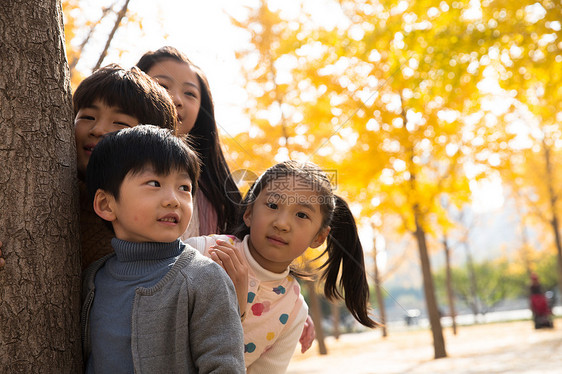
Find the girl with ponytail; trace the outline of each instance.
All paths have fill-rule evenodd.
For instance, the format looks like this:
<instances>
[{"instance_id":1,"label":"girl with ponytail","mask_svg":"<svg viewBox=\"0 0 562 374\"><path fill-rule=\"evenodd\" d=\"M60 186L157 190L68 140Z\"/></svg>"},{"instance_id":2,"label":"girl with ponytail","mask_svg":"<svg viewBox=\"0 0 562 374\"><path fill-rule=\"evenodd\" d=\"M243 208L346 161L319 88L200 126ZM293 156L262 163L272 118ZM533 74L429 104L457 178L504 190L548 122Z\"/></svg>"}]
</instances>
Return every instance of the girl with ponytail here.
<instances>
[{"instance_id":1,"label":"girl with ponytail","mask_svg":"<svg viewBox=\"0 0 562 374\"><path fill-rule=\"evenodd\" d=\"M241 223L233 236L213 236L190 238L187 242L219 263L228 273L236 287L244 331L245 360L248 373L284 373L299 339L308 311L295 277L298 273L291 263L308 249L318 247L327 241L325 263L320 267L325 284L324 293L330 300L343 299L351 313L361 324L373 328L379 324L371 319L368 312L369 292L362 249L355 221L346 202L334 194L328 177L316 164L287 161L271 167L255 181L242 203Z\"/></svg>"}]
</instances>

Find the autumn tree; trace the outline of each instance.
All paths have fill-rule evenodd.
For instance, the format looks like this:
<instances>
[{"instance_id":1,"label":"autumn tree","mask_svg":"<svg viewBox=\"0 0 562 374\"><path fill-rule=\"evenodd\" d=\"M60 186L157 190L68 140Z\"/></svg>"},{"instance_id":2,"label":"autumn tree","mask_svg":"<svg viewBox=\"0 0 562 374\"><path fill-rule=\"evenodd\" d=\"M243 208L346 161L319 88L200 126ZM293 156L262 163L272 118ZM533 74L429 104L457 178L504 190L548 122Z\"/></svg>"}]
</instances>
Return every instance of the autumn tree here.
<instances>
[{"instance_id":1,"label":"autumn tree","mask_svg":"<svg viewBox=\"0 0 562 374\"><path fill-rule=\"evenodd\" d=\"M23 2L2 2L0 14L0 134L2 141L0 148L0 235L7 266L0 273L0 360L2 373L76 373L82 371L79 320L80 300L80 255L78 235L76 172L68 64L65 56L61 0L38 1L30 0Z\"/></svg>"},{"instance_id":2,"label":"autumn tree","mask_svg":"<svg viewBox=\"0 0 562 374\"><path fill-rule=\"evenodd\" d=\"M504 0L474 1L340 1L325 1L332 23L319 25L303 3L298 15L284 13L271 2L261 1L258 9L238 25L249 31L253 47L238 55L244 62L249 95L247 112L253 120L251 130L228 143L231 153L238 163L247 167L285 158L306 158L338 171L338 192L349 199L360 217L376 215L401 217L403 231L411 234L418 243L428 310L435 342L435 357L444 357L445 351L434 295L427 236L445 232L443 223L449 219L439 201L443 196L460 208L471 199L470 182L496 172L511 182L511 189L528 200L528 212L540 212L550 227L558 261L558 278L562 288L562 245L560 235L560 176L556 167L561 156L562 132L560 128L562 84L561 7L549 0L514 2ZM242 151L238 144L251 144Z\"/></svg>"},{"instance_id":3,"label":"autumn tree","mask_svg":"<svg viewBox=\"0 0 562 374\"><path fill-rule=\"evenodd\" d=\"M248 16L242 20L232 18L232 22L249 33L250 45L247 49L236 51L236 57L243 61L244 68L242 72L249 97L247 105L243 108L246 114L252 119L249 131L238 134L233 138L225 138L225 143L234 164L241 168L251 168L259 173L277 162L289 159L307 159L310 146L310 139L306 139L306 135L315 133L299 120L300 113L295 107L300 100L296 98L298 79L294 76L292 71L294 51L301 45L297 37L299 24L290 22L282 18L279 10L271 10L266 1L261 1L255 9L248 9Z\"/></svg>"},{"instance_id":4,"label":"autumn tree","mask_svg":"<svg viewBox=\"0 0 562 374\"><path fill-rule=\"evenodd\" d=\"M331 143L348 143L346 157L339 164L339 170L343 170L344 189L362 205L361 214L368 216L378 211L385 215L396 215L402 219L402 230L412 235L418 246L427 310L432 330L436 358L445 357L446 353L432 276L427 236L436 233L437 217L446 215L439 199L444 195L448 195L452 204L461 205L470 199L469 181L471 177L465 167L481 149L479 145L494 132L484 124L464 120L471 114L480 110L480 93L477 86L482 74L472 52L481 34L471 30L470 20L463 15L469 3L458 2L452 3L427 1L415 2L381 2L375 3L340 1L344 14L349 21L347 27L319 32L310 38L322 43L322 52L308 73L317 88L326 87L324 97L330 98L331 113L347 113L336 134L331 138Z\"/></svg>"},{"instance_id":5,"label":"autumn tree","mask_svg":"<svg viewBox=\"0 0 562 374\"><path fill-rule=\"evenodd\" d=\"M463 120L478 109L480 93L477 87L482 72L473 48L486 33L472 28L471 21L465 13L470 6L469 1L452 3L432 1L400 2L389 1L373 2L343 0L336 3L338 21L328 26L313 26L305 9L295 18L288 20L262 2L260 8L242 26L249 30L255 48L245 53L249 81L247 87L251 97L248 107L254 123L248 135L240 135L235 141L240 144L253 144L247 152L262 160L274 157L307 158L338 170L339 193L361 206L361 215L368 217L377 211L402 217L402 230L411 234L418 244L426 302L433 334L436 358L447 356L434 291L426 234L434 233L434 215L444 215L438 199L447 193L454 204L465 202L469 199L469 178L463 167L493 129ZM244 159L244 153L238 152L239 158Z\"/></svg>"},{"instance_id":6,"label":"autumn tree","mask_svg":"<svg viewBox=\"0 0 562 374\"><path fill-rule=\"evenodd\" d=\"M562 7L556 2L549 0L512 2L505 0L483 1L480 11L479 27L488 30L491 37L482 45L485 50L484 57L491 61L491 68L496 72L498 85L504 90L503 95L511 99L511 113L514 119L511 123L527 129L527 144L521 146L526 157L519 157L520 171L531 172L530 176L524 173L518 175L519 186L532 191L530 205L548 222L558 258L558 288L562 293L562 239L560 235L561 205L560 197L562 176L557 165L562 151L561 147L562 131L560 124L562 116L562 36Z\"/></svg>"},{"instance_id":7,"label":"autumn tree","mask_svg":"<svg viewBox=\"0 0 562 374\"><path fill-rule=\"evenodd\" d=\"M271 10L265 1L261 1L255 9L248 9L247 18L243 20L231 19L234 24L250 33L250 48L237 52L237 57L244 61L246 67L243 71L250 99L244 111L252 118L252 124L248 132L241 133L232 138L223 138L232 165L240 169L246 168L258 175L277 162L289 159L304 160L308 159L311 135L307 138L304 134L315 133L299 122L299 114L296 108L299 99L295 97L298 81L295 76L291 75L285 61L290 60L299 43L297 36L298 31L282 18L279 10ZM307 291L311 315L314 321L320 354L327 354L322 327L322 315L315 284L306 280L303 285ZM299 29L297 22L291 24Z\"/></svg>"},{"instance_id":8,"label":"autumn tree","mask_svg":"<svg viewBox=\"0 0 562 374\"><path fill-rule=\"evenodd\" d=\"M534 145L528 148L518 150L504 166L501 171L503 181L515 202L518 208L520 224L521 237L520 260L524 265L527 275L536 270L537 259L544 255L543 250L552 251L559 257L558 249L560 244L560 216L562 207L560 183L562 176L556 166L562 159L562 150L554 146L561 134L558 129L551 127L554 132L547 136L540 131L535 133L540 134L541 140L531 138ZM529 237L528 230L548 233L551 235L541 235L532 243ZM559 271L555 270L558 279L560 279Z\"/></svg>"}]
</instances>

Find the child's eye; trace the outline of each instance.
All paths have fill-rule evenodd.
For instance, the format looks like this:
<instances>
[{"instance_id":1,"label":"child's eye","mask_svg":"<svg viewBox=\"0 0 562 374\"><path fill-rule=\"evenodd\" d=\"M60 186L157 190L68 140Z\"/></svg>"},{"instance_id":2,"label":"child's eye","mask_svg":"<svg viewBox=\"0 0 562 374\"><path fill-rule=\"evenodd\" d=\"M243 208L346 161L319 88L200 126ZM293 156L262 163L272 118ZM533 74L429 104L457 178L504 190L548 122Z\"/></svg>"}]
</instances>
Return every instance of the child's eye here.
<instances>
[{"instance_id":1,"label":"child's eye","mask_svg":"<svg viewBox=\"0 0 562 374\"><path fill-rule=\"evenodd\" d=\"M195 98L197 98L197 95L195 93L188 91L186 92L184 92L185 97L186 96L189 96Z\"/></svg>"},{"instance_id":2,"label":"child's eye","mask_svg":"<svg viewBox=\"0 0 562 374\"><path fill-rule=\"evenodd\" d=\"M96 119L92 116L84 115L80 116L79 115L78 119L83 120L94 120Z\"/></svg>"},{"instance_id":3,"label":"child's eye","mask_svg":"<svg viewBox=\"0 0 562 374\"><path fill-rule=\"evenodd\" d=\"M128 124L129 123L115 121L114 124L121 126L130 127L132 126Z\"/></svg>"},{"instance_id":4,"label":"child's eye","mask_svg":"<svg viewBox=\"0 0 562 374\"><path fill-rule=\"evenodd\" d=\"M191 185L182 185L181 187L180 185L180 190L187 192L191 192Z\"/></svg>"},{"instance_id":5,"label":"child's eye","mask_svg":"<svg viewBox=\"0 0 562 374\"><path fill-rule=\"evenodd\" d=\"M266 205L268 208L273 209L277 209L278 207L279 206L275 203L267 202Z\"/></svg>"},{"instance_id":6,"label":"child's eye","mask_svg":"<svg viewBox=\"0 0 562 374\"><path fill-rule=\"evenodd\" d=\"M310 217L305 213L303 212L298 212L297 215L299 218L306 219Z\"/></svg>"},{"instance_id":7,"label":"child's eye","mask_svg":"<svg viewBox=\"0 0 562 374\"><path fill-rule=\"evenodd\" d=\"M149 186L156 187L160 187L160 183L157 181L154 180L150 181L147 183Z\"/></svg>"}]
</instances>

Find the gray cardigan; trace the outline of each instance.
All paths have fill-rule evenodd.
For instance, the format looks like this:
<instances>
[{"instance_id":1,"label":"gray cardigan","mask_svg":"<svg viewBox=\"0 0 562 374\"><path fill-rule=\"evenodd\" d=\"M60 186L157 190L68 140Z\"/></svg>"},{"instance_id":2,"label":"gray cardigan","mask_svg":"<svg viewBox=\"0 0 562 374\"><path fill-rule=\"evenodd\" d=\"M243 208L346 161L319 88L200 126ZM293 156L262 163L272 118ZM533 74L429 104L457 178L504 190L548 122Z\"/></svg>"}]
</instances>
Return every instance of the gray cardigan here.
<instances>
[{"instance_id":1,"label":"gray cardigan","mask_svg":"<svg viewBox=\"0 0 562 374\"><path fill-rule=\"evenodd\" d=\"M243 351L243 333L238 310L236 293L232 283L226 272L215 263L188 246L180 255L168 273L152 288L137 288L133 302L131 348L135 373L245 373ZM106 260L116 254L111 254L95 262L85 271L83 279L82 338L85 362L91 353L89 323L89 315L95 295L94 281L96 272L103 266Z\"/></svg>"}]
</instances>

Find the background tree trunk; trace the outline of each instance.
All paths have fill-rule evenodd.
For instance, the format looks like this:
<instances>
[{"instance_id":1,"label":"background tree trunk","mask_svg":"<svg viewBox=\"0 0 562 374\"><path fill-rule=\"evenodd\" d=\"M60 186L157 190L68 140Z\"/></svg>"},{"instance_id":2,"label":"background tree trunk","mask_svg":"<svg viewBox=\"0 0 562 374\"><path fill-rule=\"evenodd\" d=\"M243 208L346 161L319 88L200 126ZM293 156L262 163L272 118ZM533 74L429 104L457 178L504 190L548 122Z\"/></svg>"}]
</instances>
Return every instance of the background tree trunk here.
<instances>
[{"instance_id":1,"label":"background tree trunk","mask_svg":"<svg viewBox=\"0 0 562 374\"><path fill-rule=\"evenodd\" d=\"M388 336L388 333L386 325L386 311L384 301L384 297L382 291L381 279L378 266L377 259L377 241L375 236L373 247L373 253L374 275L374 284L376 295L377 304L379 308L380 314L380 319L379 321L381 324L380 328L382 329L382 337L385 338Z\"/></svg>"},{"instance_id":2,"label":"background tree trunk","mask_svg":"<svg viewBox=\"0 0 562 374\"><path fill-rule=\"evenodd\" d=\"M335 302L334 301L331 305L332 316L333 326L333 335L336 340L338 340L341 334L340 321L341 316L340 315L340 307L339 303Z\"/></svg>"},{"instance_id":3,"label":"background tree trunk","mask_svg":"<svg viewBox=\"0 0 562 374\"><path fill-rule=\"evenodd\" d=\"M61 0L28 0L19 2L3 1L0 6L0 232L6 266L0 273L0 369L1 373L78 373L82 371L79 322L80 296L80 255L78 237L76 170L69 74L65 54Z\"/></svg>"},{"instance_id":4,"label":"background tree trunk","mask_svg":"<svg viewBox=\"0 0 562 374\"><path fill-rule=\"evenodd\" d=\"M448 243L447 236L443 236L443 241L446 263L446 284L447 296L449 308L449 312L452 322L453 335L457 335L456 316L456 311L454 299L454 295L452 285L451 262L450 247L449 249Z\"/></svg>"},{"instance_id":5,"label":"background tree trunk","mask_svg":"<svg viewBox=\"0 0 562 374\"><path fill-rule=\"evenodd\" d=\"M423 278L424 292L428 315L429 320L433 337L434 351L434 359L443 358L447 356L440 318L440 313L437 304L434 288L429 257L425 236L425 232L421 226L419 220L419 213L417 213L418 208L414 207L415 215L414 213L416 228L415 235L417 239Z\"/></svg>"},{"instance_id":6,"label":"background tree trunk","mask_svg":"<svg viewBox=\"0 0 562 374\"><path fill-rule=\"evenodd\" d=\"M463 242L466 252L466 259L467 271L469 280L470 288L469 286L470 292L469 305L473 313L475 322L476 323L480 322L478 317L482 312L481 304L475 270L474 263L470 246L468 240Z\"/></svg>"},{"instance_id":7,"label":"background tree trunk","mask_svg":"<svg viewBox=\"0 0 562 374\"><path fill-rule=\"evenodd\" d=\"M546 144L546 140L543 139L543 147L546 169L546 181L548 189L551 214L550 223L553 231L556 250L557 250L557 259L558 281L558 288L561 295L562 295L562 241L559 230L559 220L557 211L558 203L558 195L555 193L553 171L553 166L551 158L551 151L550 146Z\"/></svg>"},{"instance_id":8,"label":"background tree trunk","mask_svg":"<svg viewBox=\"0 0 562 374\"><path fill-rule=\"evenodd\" d=\"M325 342L325 337L322 325L322 313L318 296L315 290L315 286L314 282L310 281L303 281L304 285L307 291L309 299L309 306L310 310L309 313L314 323L315 330L316 334L316 339L318 343L319 354L323 355L327 355L327 348Z\"/></svg>"}]
</instances>

